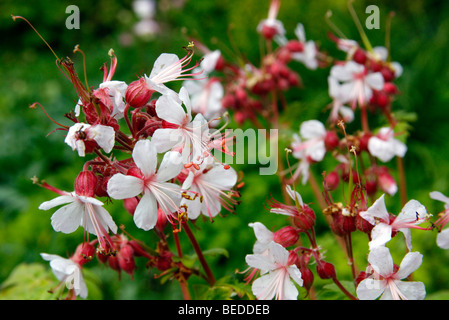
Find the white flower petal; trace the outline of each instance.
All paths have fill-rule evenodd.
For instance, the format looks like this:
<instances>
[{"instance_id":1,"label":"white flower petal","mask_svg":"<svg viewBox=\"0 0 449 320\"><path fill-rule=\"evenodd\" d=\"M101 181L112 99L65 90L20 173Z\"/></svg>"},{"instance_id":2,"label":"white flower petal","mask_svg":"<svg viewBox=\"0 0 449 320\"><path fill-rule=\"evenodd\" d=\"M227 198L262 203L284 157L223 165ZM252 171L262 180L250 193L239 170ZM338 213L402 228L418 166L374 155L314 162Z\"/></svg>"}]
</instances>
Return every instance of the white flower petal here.
<instances>
[{"instance_id":1,"label":"white flower petal","mask_svg":"<svg viewBox=\"0 0 449 320\"><path fill-rule=\"evenodd\" d=\"M323 138L326 134L326 130L324 126L320 121L316 120L309 120L303 122L300 127L300 134L302 138L307 140L317 138Z\"/></svg>"},{"instance_id":2,"label":"white flower petal","mask_svg":"<svg viewBox=\"0 0 449 320\"><path fill-rule=\"evenodd\" d=\"M370 250L371 250L378 247L384 246L387 242L391 240L392 226L384 223L380 223L376 225L375 225L371 232L371 239L372 239L369 243Z\"/></svg>"},{"instance_id":3,"label":"white flower petal","mask_svg":"<svg viewBox=\"0 0 449 320\"><path fill-rule=\"evenodd\" d=\"M157 172L156 180L159 182L164 182L176 177L180 173L184 166L180 152L174 151L169 152L165 153Z\"/></svg>"},{"instance_id":4,"label":"white flower petal","mask_svg":"<svg viewBox=\"0 0 449 320\"><path fill-rule=\"evenodd\" d=\"M39 207L40 210L48 210L52 208L57 206L75 201L76 199L75 197L69 194L61 196L60 196L48 201L42 203Z\"/></svg>"},{"instance_id":5,"label":"white flower petal","mask_svg":"<svg viewBox=\"0 0 449 320\"><path fill-rule=\"evenodd\" d=\"M356 293L358 298L361 300L374 300L376 299L383 294L386 288L386 281L382 280L377 280L369 278L362 280L357 287Z\"/></svg>"},{"instance_id":6,"label":"white flower petal","mask_svg":"<svg viewBox=\"0 0 449 320\"><path fill-rule=\"evenodd\" d=\"M146 192L140 200L135 210L133 218L135 223L137 227L147 231L151 229L156 225L157 221L157 213L158 209L155 197L150 192Z\"/></svg>"},{"instance_id":7,"label":"white flower petal","mask_svg":"<svg viewBox=\"0 0 449 320\"><path fill-rule=\"evenodd\" d=\"M382 221L389 222L389 213L386 207L385 203L384 194L382 194L368 209L368 210L360 213L361 217L368 221L370 223L374 225L375 223L375 218L378 218L382 220Z\"/></svg>"},{"instance_id":8,"label":"white flower petal","mask_svg":"<svg viewBox=\"0 0 449 320\"><path fill-rule=\"evenodd\" d=\"M419 268L422 263L423 257L422 253L416 252L410 252L406 254L401 263L398 271L395 276L395 278L399 280L407 278L407 277Z\"/></svg>"},{"instance_id":9,"label":"white flower petal","mask_svg":"<svg viewBox=\"0 0 449 320\"><path fill-rule=\"evenodd\" d=\"M168 122L173 124L182 125L187 122L186 119L191 120L188 119L189 115L180 104L174 99L170 96L166 95L161 95L156 102L156 106L155 109L158 117Z\"/></svg>"},{"instance_id":10,"label":"white flower petal","mask_svg":"<svg viewBox=\"0 0 449 320\"><path fill-rule=\"evenodd\" d=\"M400 292L409 300L422 300L424 299L426 295L426 291L425 286L422 282L412 282L400 281L396 281L396 284Z\"/></svg>"},{"instance_id":11,"label":"white flower petal","mask_svg":"<svg viewBox=\"0 0 449 320\"><path fill-rule=\"evenodd\" d=\"M64 233L68 234L74 232L80 226L82 218L84 214L84 209L85 209L84 205L77 201L75 201L59 209L52 215L51 220L51 224L55 231Z\"/></svg>"},{"instance_id":12,"label":"white flower petal","mask_svg":"<svg viewBox=\"0 0 449 320\"><path fill-rule=\"evenodd\" d=\"M447 228L438 233L437 237L436 242L438 246L439 247L443 249L449 249L449 229Z\"/></svg>"},{"instance_id":13,"label":"white flower petal","mask_svg":"<svg viewBox=\"0 0 449 320\"><path fill-rule=\"evenodd\" d=\"M110 197L114 199L120 200L124 199L131 198L140 194L144 190L143 181L138 178L133 176L125 175L118 173L111 177L108 182L107 187L107 192Z\"/></svg>"},{"instance_id":14,"label":"white flower petal","mask_svg":"<svg viewBox=\"0 0 449 320\"><path fill-rule=\"evenodd\" d=\"M371 250L368 256L368 260L372 268L378 273L383 276L390 276L393 272L393 260L390 253L389 248L380 246L382 247L377 247Z\"/></svg>"}]
</instances>

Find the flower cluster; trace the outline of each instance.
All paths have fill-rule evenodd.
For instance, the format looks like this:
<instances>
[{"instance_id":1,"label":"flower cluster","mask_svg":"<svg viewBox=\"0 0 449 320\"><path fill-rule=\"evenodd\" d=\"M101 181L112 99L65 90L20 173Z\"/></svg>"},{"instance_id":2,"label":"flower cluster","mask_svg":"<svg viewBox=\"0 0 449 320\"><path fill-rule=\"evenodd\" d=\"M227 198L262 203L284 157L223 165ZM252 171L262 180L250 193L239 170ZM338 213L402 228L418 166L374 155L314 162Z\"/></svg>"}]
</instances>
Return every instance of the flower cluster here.
<instances>
[{"instance_id":1,"label":"flower cluster","mask_svg":"<svg viewBox=\"0 0 449 320\"><path fill-rule=\"evenodd\" d=\"M179 273L194 273L177 262L159 263L164 259L173 255L166 244L150 251L136 240L120 232L114 219L105 207L105 203L123 199L124 209L132 215L136 226L146 231L154 230L163 243L167 238L167 232L180 232L189 220L194 221L203 215L213 220L224 209L233 212L238 202L239 194L237 190L238 174L232 167L218 161L213 152L227 152L224 135L212 128L211 121L207 120L196 103L195 90L191 94L183 85L178 93L165 84L177 80L202 81L196 78L204 72L199 63L189 66L194 54L194 46L191 42L185 49L187 53L181 60L174 54L162 53L154 64L149 76L145 75L130 83L113 79L117 66L117 58L113 51L109 50L110 64L102 67L104 73L103 80L95 89L80 81L73 64L68 58L57 62L63 72L72 83L78 96L78 102L73 110L65 116L74 123L70 126L62 125L59 129L67 132L64 142L81 157L88 158L74 182L74 191L62 191L34 177L34 182L58 194L56 198L42 203L38 209L47 210L59 207L51 216L51 223L55 231L69 234L82 227L85 235L82 244L93 250L83 256L91 258L96 255L99 260L118 272L124 271L132 276L136 266L135 257L145 257L160 271L166 272L176 266ZM43 255L44 259L51 261L51 266L61 281L75 274L79 278L81 286L73 292L85 299L88 290L82 280L81 271L80 254L76 253L74 257L67 260L50 255ZM165 229L168 223L174 227L169 230ZM75 52L83 52L76 46ZM92 242L90 235L97 237Z\"/></svg>"}]
</instances>

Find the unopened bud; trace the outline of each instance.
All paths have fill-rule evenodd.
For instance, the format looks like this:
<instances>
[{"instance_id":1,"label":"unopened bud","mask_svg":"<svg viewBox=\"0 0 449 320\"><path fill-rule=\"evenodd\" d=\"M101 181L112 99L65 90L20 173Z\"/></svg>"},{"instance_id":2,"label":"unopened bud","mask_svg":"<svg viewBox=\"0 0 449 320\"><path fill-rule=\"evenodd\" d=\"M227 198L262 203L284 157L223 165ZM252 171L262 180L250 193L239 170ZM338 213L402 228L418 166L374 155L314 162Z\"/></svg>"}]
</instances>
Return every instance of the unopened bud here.
<instances>
[{"instance_id":1,"label":"unopened bud","mask_svg":"<svg viewBox=\"0 0 449 320\"><path fill-rule=\"evenodd\" d=\"M73 256L72 255L72 260L77 263L81 266L88 262L92 260L92 259L95 254L95 247L90 243L86 242L79 245L78 246Z\"/></svg>"},{"instance_id":2,"label":"unopened bud","mask_svg":"<svg viewBox=\"0 0 449 320\"><path fill-rule=\"evenodd\" d=\"M294 228L290 226L285 226L287 227L282 228L274 233L273 237L273 241L277 243L282 245L284 247L289 247L295 244L297 241L299 237L298 231Z\"/></svg>"},{"instance_id":3,"label":"unopened bud","mask_svg":"<svg viewBox=\"0 0 449 320\"><path fill-rule=\"evenodd\" d=\"M300 230L301 231L305 231L310 230L314 227L316 219L316 216L312 208L304 204L298 214L293 217L293 221L296 227L297 226Z\"/></svg>"},{"instance_id":4,"label":"unopened bud","mask_svg":"<svg viewBox=\"0 0 449 320\"><path fill-rule=\"evenodd\" d=\"M366 54L364 50L360 48L357 48L355 52L354 51L353 60L356 62L363 65L364 64L365 64L367 58Z\"/></svg>"},{"instance_id":5,"label":"unopened bud","mask_svg":"<svg viewBox=\"0 0 449 320\"><path fill-rule=\"evenodd\" d=\"M124 244L126 245L121 246L120 250L117 256L118 264L121 270L123 270L127 273L131 275L134 273L135 268L134 251L132 246L128 244Z\"/></svg>"},{"instance_id":6,"label":"unopened bud","mask_svg":"<svg viewBox=\"0 0 449 320\"><path fill-rule=\"evenodd\" d=\"M332 279L336 277L336 273L335 268L331 263L321 260L319 261L318 262L316 268L318 276L322 279Z\"/></svg>"},{"instance_id":7,"label":"unopened bud","mask_svg":"<svg viewBox=\"0 0 449 320\"><path fill-rule=\"evenodd\" d=\"M398 187L393 177L387 172L380 172L378 176L378 185L381 190L392 196L398 191Z\"/></svg>"},{"instance_id":8,"label":"unopened bud","mask_svg":"<svg viewBox=\"0 0 449 320\"><path fill-rule=\"evenodd\" d=\"M125 93L125 100L131 107L135 108L139 108L144 106L150 99L154 91L149 88L144 78L139 78L139 79L129 84Z\"/></svg>"},{"instance_id":9,"label":"unopened bud","mask_svg":"<svg viewBox=\"0 0 449 320\"><path fill-rule=\"evenodd\" d=\"M300 267L301 277L303 281L303 287L308 291L309 291L313 284L314 278L313 272L307 267Z\"/></svg>"},{"instance_id":10,"label":"unopened bud","mask_svg":"<svg viewBox=\"0 0 449 320\"><path fill-rule=\"evenodd\" d=\"M324 185L326 189L330 191L334 190L338 187L339 183L339 174L335 171L333 171L326 175L326 176L324 179Z\"/></svg>"},{"instance_id":11,"label":"unopened bud","mask_svg":"<svg viewBox=\"0 0 449 320\"><path fill-rule=\"evenodd\" d=\"M78 195L89 197L94 197L97 186L97 181L98 181L97 177L92 171L84 170L85 171L81 171L75 180L75 193Z\"/></svg>"},{"instance_id":12,"label":"unopened bud","mask_svg":"<svg viewBox=\"0 0 449 320\"><path fill-rule=\"evenodd\" d=\"M335 132L331 131L327 131L324 140L325 146L327 151L329 151L335 149L339 144L339 140L338 136Z\"/></svg>"},{"instance_id":13,"label":"unopened bud","mask_svg":"<svg viewBox=\"0 0 449 320\"><path fill-rule=\"evenodd\" d=\"M139 200L135 197L131 197L133 198L127 198L123 200L123 205L125 209L129 214L134 215L135 210L139 202Z\"/></svg>"}]
</instances>

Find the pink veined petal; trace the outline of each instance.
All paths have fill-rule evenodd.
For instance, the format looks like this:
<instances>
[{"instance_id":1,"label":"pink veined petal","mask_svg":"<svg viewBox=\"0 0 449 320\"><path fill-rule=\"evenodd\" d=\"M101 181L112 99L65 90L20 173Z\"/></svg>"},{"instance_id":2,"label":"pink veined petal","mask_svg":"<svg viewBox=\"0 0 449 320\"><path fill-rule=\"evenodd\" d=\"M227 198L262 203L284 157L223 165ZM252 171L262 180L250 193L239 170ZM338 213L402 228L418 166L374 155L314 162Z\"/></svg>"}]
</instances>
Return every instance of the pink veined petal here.
<instances>
[{"instance_id":1,"label":"pink veined petal","mask_svg":"<svg viewBox=\"0 0 449 320\"><path fill-rule=\"evenodd\" d=\"M157 172L156 179L159 182L164 182L176 177L180 173L184 166L180 152L174 151L170 151L165 153Z\"/></svg>"},{"instance_id":2,"label":"pink veined petal","mask_svg":"<svg viewBox=\"0 0 449 320\"><path fill-rule=\"evenodd\" d=\"M208 216L212 218L218 215L218 214L221 210L221 206L220 199L211 192L203 191L202 194L200 189L200 193L201 193L203 197L203 201L201 209L201 213L206 216Z\"/></svg>"},{"instance_id":3,"label":"pink veined petal","mask_svg":"<svg viewBox=\"0 0 449 320\"><path fill-rule=\"evenodd\" d=\"M392 224L393 227L398 229L403 227L404 225L406 226L410 224L418 224L424 222L427 216L427 209L421 203L416 200L412 199L413 200L408 201L405 205Z\"/></svg>"},{"instance_id":4,"label":"pink veined petal","mask_svg":"<svg viewBox=\"0 0 449 320\"><path fill-rule=\"evenodd\" d=\"M180 63L177 67L171 68L171 67L177 65L175 64L179 61L179 57L175 54L163 53L156 59L149 77L151 80L157 83L161 83L166 82L162 77L168 71L172 71L174 75L178 74L178 76L180 75L182 68Z\"/></svg>"},{"instance_id":5,"label":"pink veined petal","mask_svg":"<svg viewBox=\"0 0 449 320\"><path fill-rule=\"evenodd\" d=\"M114 199L120 200L124 199L131 198L140 194L144 190L143 181L137 177L126 175L120 174L122 173L118 173L113 176L109 179L107 186L107 192L110 197Z\"/></svg>"},{"instance_id":6,"label":"pink veined petal","mask_svg":"<svg viewBox=\"0 0 449 320\"><path fill-rule=\"evenodd\" d=\"M398 271L395 275L395 278L399 280L407 278L407 277L419 268L422 263L423 257L422 253L416 252L410 252L406 254L401 263Z\"/></svg>"},{"instance_id":7,"label":"pink veined petal","mask_svg":"<svg viewBox=\"0 0 449 320\"><path fill-rule=\"evenodd\" d=\"M364 211L360 213L361 216L370 223L374 225L375 223L375 218L378 218L383 221L387 223L389 223L389 214L386 208L384 196L384 194L382 194L368 209L367 211Z\"/></svg>"},{"instance_id":8,"label":"pink veined petal","mask_svg":"<svg viewBox=\"0 0 449 320\"><path fill-rule=\"evenodd\" d=\"M376 225L375 225L371 232L371 239L372 239L369 243L370 250L384 245L389 241L391 240L391 234L393 229L392 226L385 223L380 223Z\"/></svg>"},{"instance_id":9,"label":"pink veined petal","mask_svg":"<svg viewBox=\"0 0 449 320\"><path fill-rule=\"evenodd\" d=\"M252 291L258 300L271 300L276 297L276 295L278 292L278 288L281 284L279 282L285 280L281 277L280 270L276 270L276 271L265 274L260 277L253 282L252 287Z\"/></svg>"},{"instance_id":10,"label":"pink veined petal","mask_svg":"<svg viewBox=\"0 0 449 320\"><path fill-rule=\"evenodd\" d=\"M42 203L39 207L40 210L48 210L52 208L60 205L69 203L75 201L76 199L75 197L69 194L61 196L60 196L48 201Z\"/></svg>"},{"instance_id":11,"label":"pink veined petal","mask_svg":"<svg viewBox=\"0 0 449 320\"><path fill-rule=\"evenodd\" d=\"M112 217L106 209L100 206L94 206L94 209L97 215L99 221L102 225L105 230L109 230L116 235L117 231L117 226L112 218Z\"/></svg>"},{"instance_id":12,"label":"pink veined petal","mask_svg":"<svg viewBox=\"0 0 449 320\"><path fill-rule=\"evenodd\" d=\"M294 284L291 280L288 272L286 272L286 274L283 279L283 282L281 290L282 290L281 296L279 296L279 299L286 300L297 300L298 294L298 290Z\"/></svg>"},{"instance_id":13,"label":"pink veined petal","mask_svg":"<svg viewBox=\"0 0 449 320\"><path fill-rule=\"evenodd\" d=\"M173 212L180 210L179 206L181 202L182 192L180 186L176 184L167 182L154 182L149 186L149 190L154 196L158 204L160 209L167 215L169 215Z\"/></svg>"},{"instance_id":14,"label":"pink veined petal","mask_svg":"<svg viewBox=\"0 0 449 320\"><path fill-rule=\"evenodd\" d=\"M139 140L135 145L132 154L133 159L137 166L145 177L149 177L155 174L157 166L157 151L155 145L149 140Z\"/></svg>"},{"instance_id":15,"label":"pink veined petal","mask_svg":"<svg viewBox=\"0 0 449 320\"><path fill-rule=\"evenodd\" d=\"M59 209L52 215L51 220L51 224L55 231L64 233L68 234L73 232L78 229L81 223L84 212L84 206L81 202L75 201Z\"/></svg>"},{"instance_id":16,"label":"pink veined petal","mask_svg":"<svg viewBox=\"0 0 449 320\"><path fill-rule=\"evenodd\" d=\"M177 146L184 141L184 136L181 129L176 129L164 128L162 129L157 129L154 133L151 140L155 147L158 153L162 153L173 148Z\"/></svg>"},{"instance_id":17,"label":"pink veined petal","mask_svg":"<svg viewBox=\"0 0 449 320\"><path fill-rule=\"evenodd\" d=\"M387 286L386 285L386 281L384 280L379 280L368 278L363 280L362 280L357 287L356 293L358 298L361 300L374 300L381 296L384 292Z\"/></svg>"},{"instance_id":18,"label":"pink veined petal","mask_svg":"<svg viewBox=\"0 0 449 320\"><path fill-rule=\"evenodd\" d=\"M170 96L166 95L161 95L163 96L159 97L156 103L156 112L159 118L171 123L178 125L183 125L191 121L190 114L186 112L180 103L179 103Z\"/></svg>"},{"instance_id":19,"label":"pink veined petal","mask_svg":"<svg viewBox=\"0 0 449 320\"><path fill-rule=\"evenodd\" d=\"M133 219L137 227L147 231L151 229L156 225L157 219L157 211L158 211L156 199L155 199L154 195L146 191L140 200L134 212Z\"/></svg>"}]
</instances>

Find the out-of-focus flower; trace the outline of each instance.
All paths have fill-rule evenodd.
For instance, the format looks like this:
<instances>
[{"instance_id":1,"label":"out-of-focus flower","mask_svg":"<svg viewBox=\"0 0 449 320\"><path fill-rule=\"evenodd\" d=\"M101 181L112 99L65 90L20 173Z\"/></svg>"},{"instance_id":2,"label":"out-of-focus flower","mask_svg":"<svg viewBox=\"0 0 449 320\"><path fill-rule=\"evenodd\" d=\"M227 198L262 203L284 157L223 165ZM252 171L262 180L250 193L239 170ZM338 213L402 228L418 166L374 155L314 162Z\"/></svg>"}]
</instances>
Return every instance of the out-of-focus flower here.
<instances>
[{"instance_id":1,"label":"out-of-focus flower","mask_svg":"<svg viewBox=\"0 0 449 320\"><path fill-rule=\"evenodd\" d=\"M392 234L394 235L399 231L403 233L405 238L407 247L409 251L412 249L410 228L427 230L427 229L417 226L427 220L427 210L421 203L416 200L412 200L408 201L397 216L390 215L386 208L385 203L384 194L379 198L367 209L369 210L360 212L360 216L372 224L374 227L371 232L371 240L369 244L370 249L385 245L392 238Z\"/></svg>"},{"instance_id":2,"label":"out-of-focus flower","mask_svg":"<svg viewBox=\"0 0 449 320\"><path fill-rule=\"evenodd\" d=\"M444 202L444 211L439 214L440 217L435 221L434 226L439 229L436 242L439 247L443 249L449 249L449 228L441 230L449 221L449 198L440 192L438 191L434 191L429 194L432 199Z\"/></svg>"},{"instance_id":3,"label":"out-of-focus flower","mask_svg":"<svg viewBox=\"0 0 449 320\"><path fill-rule=\"evenodd\" d=\"M404 157L407 150L407 146L402 142L394 138L394 130L389 127L382 127L376 135L372 136L368 141L368 150L372 156L376 157L383 162L387 162L391 160L394 156Z\"/></svg>"}]
</instances>

